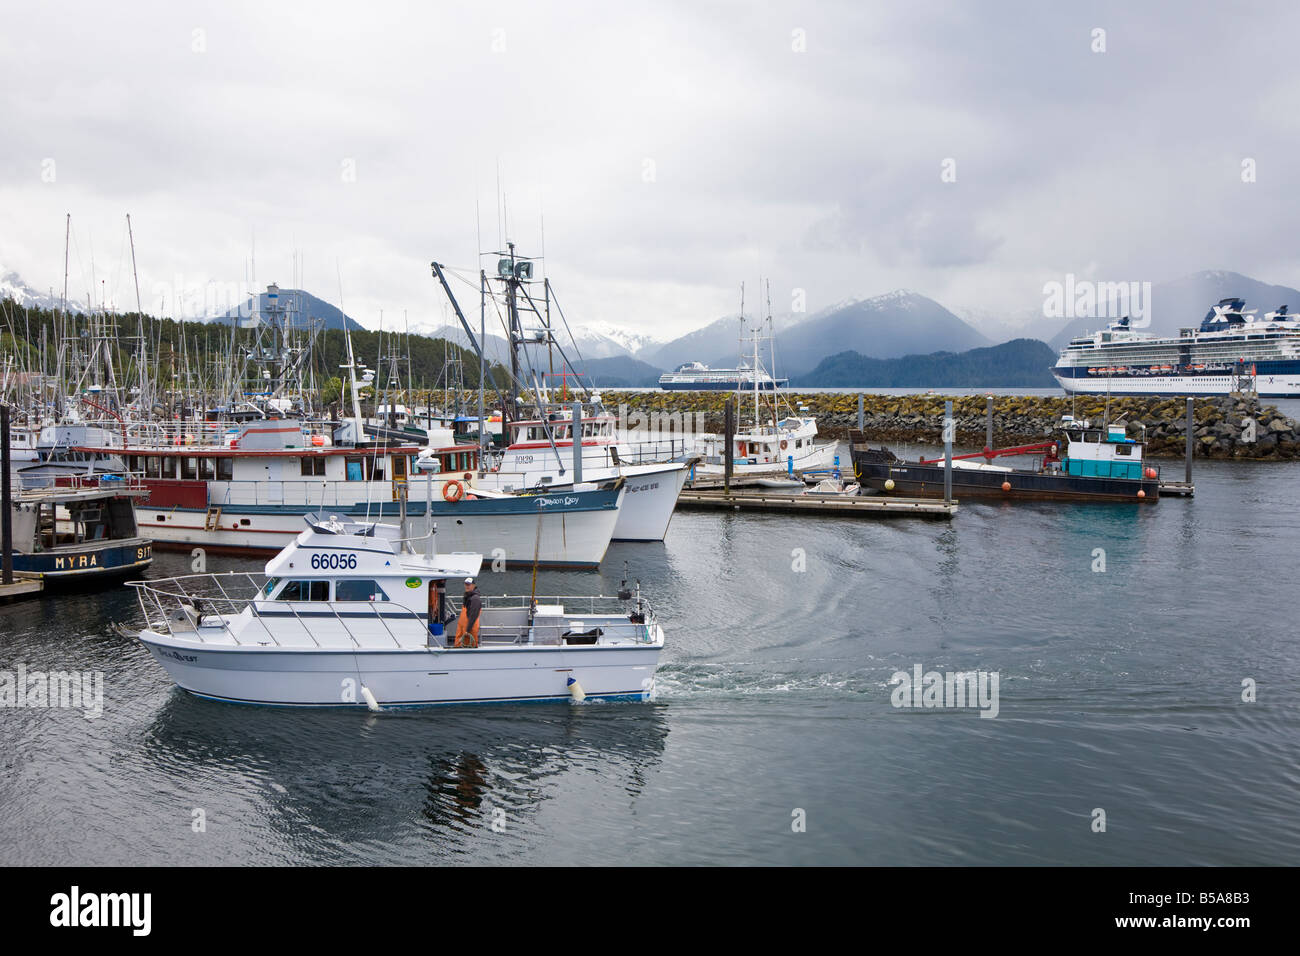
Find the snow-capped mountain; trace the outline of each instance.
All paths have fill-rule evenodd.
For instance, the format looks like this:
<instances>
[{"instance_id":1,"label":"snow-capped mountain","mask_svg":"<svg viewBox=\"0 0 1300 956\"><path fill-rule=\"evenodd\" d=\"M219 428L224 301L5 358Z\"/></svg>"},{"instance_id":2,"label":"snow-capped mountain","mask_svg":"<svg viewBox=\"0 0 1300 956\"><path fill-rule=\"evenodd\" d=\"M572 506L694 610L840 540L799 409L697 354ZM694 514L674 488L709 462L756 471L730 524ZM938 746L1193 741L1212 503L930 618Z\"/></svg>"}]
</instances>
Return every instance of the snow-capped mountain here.
<instances>
[{"instance_id":1,"label":"snow-capped mountain","mask_svg":"<svg viewBox=\"0 0 1300 956\"><path fill-rule=\"evenodd\" d=\"M601 359L625 356L632 357L644 349L657 347L660 343L651 336L631 332L606 323L594 323L586 326L570 326L578 353L585 359ZM467 340L458 324L444 324L420 323L410 326L410 333L433 337L442 337L462 346L467 346ZM486 350L490 356L495 357L494 353L505 353L505 341L499 327L488 326ZM554 332L561 347L576 361L578 356L573 354L570 340L562 326ZM471 323L476 332L478 327Z\"/></svg>"},{"instance_id":2,"label":"snow-capped mountain","mask_svg":"<svg viewBox=\"0 0 1300 956\"><path fill-rule=\"evenodd\" d=\"M23 307L56 310L60 308L60 296L58 292L39 292L28 285L16 272L0 270L0 299L11 299ZM84 312L84 306L70 298L65 306L71 312Z\"/></svg>"},{"instance_id":3,"label":"snow-capped mountain","mask_svg":"<svg viewBox=\"0 0 1300 956\"><path fill-rule=\"evenodd\" d=\"M634 356L646 349L658 346L662 342L652 336L640 333L631 332L605 322L597 322L582 326L571 327L573 337L582 355L588 358L608 358L623 355Z\"/></svg>"}]
</instances>

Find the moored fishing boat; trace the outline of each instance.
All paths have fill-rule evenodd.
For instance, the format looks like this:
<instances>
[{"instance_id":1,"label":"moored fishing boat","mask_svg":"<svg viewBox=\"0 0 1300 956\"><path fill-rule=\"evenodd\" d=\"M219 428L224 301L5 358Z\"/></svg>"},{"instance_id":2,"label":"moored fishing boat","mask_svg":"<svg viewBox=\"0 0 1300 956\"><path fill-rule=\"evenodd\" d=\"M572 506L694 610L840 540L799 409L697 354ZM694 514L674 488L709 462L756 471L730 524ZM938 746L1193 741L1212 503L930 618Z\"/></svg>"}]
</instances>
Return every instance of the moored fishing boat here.
<instances>
[{"instance_id":1,"label":"moored fishing boat","mask_svg":"<svg viewBox=\"0 0 1300 956\"><path fill-rule=\"evenodd\" d=\"M133 582L147 625L133 632L180 688L200 696L235 702L273 705L380 708L455 703L603 699L648 700L665 637L648 600L624 587L616 597L502 597L483 601L477 646L455 646L447 627L454 618L447 589L478 573L481 554L435 553L432 532L420 539L402 538L396 526L343 522L332 516L314 515L296 539L266 565L266 574L191 575L157 581Z\"/></svg>"},{"instance_id":2,"label":"moored fishing boat","mask_svg":"<svg viewBox=\"0 0 1300 956\"><path fill-rule=\"evenodd\" d=\"M1159 498L1159 469L1144 463L1144 443L1125 437L1125 426L1113 424L1104 429L1092 428L1088 422L1068 420L1062 424L1066 437L1066 455L1060 457L1058 441L1004 449L991 449L953 457L951 477L952 496L959 500L981 497L1004 499L1152 502ZM944 458L903 461L886 447L871 448L860 432L851 432L852 459L856 476L864 487L889 494L943 497L945 486ZM1035 455L1041 456L1035 468L1018 468L992 463L996 457Z\"/></svg>"},{"instance_id":3,"label":"moored fishing boat","mask_svg":"<svg viewBox=\"0 0 1300 956\"><path fill-rule=\"evenodd\" d=\"M621 481L584 484L573 490L511 495L476 485L479 450L475 445L420 449L417 445L356 441L354 423L333 424L274 419L243 423L233 440L207 428L207 422L170 427L151 442L118 448L130 473L140 475L148 493L136 505L139 523L161 548L187 549L199 546L226 553L278 551L298 535L304 515L326 508L352 519L400 523L403 514L423 516L430 507L450 548L503 557L507 563L564 567L595 567L604 558L626 491ZM431 474L420 474L415 464L423 457L437 462ZM90 447L79 450L91 453L105 450Z\"/></svg>"},{"instance_id":4,"label":"moored fishing boat","mask_svg":"<svg viewBox=\"0 0 1300 956\"><path fill-rule=\"evenodd\" d=\"M512 442L492 458L492 466L475 478L475 486L506 492L540 488L551 494L572 489L575 475L575 430L579 431L577 452L581 460L581 475L585 481L606 482L622 478L628 490L613 531L613 540L640 541L662 541L666 535L677 502L694 460L634 465L630 448L617 440L616 418L603 410L597 400L594 414L583 414L575 427L571 408L561 408L543 417L510 422Z\"/></svg>"},{"instance_id":5,"label":"moored fishing boat","mask_svg":"<svg viewBox=\"0 0 1300 956\"><path fill-rule=\"evenodd\" d=\"M43 578L47 586L58 584L86 585L102 579L117 578L141 571L152 563L152 542L139 534L133 508L135 499L147 493L140 485L106 477L96 481L84 481L15 494L10 504L13 546L11 556L14 571L22 575Z\"/></svg>"}]
</instances>

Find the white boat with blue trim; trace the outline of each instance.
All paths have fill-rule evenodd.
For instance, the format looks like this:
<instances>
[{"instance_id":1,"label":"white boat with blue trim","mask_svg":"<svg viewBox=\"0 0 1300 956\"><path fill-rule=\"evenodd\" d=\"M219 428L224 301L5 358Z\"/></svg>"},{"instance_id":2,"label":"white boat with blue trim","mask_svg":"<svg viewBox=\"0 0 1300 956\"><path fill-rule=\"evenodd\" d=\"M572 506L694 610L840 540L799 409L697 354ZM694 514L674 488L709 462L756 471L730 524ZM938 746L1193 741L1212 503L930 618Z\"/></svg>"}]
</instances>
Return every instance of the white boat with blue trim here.
<instances>
[{"instance_id":1,"label":"white boat with blue trim","mask_svg":"<svg viewBox=\"0 0 1300 956\"><path fill-rule=\"evenodd\" d=\"M614 597L490 597L483 599L477 647L456 647L446 627L455 619L447 589L478 573L483 556L471 553L435 554L432 532L419 539L402 538L396 526L342 521L335 516L312 515L305 531L266 565L266 576L240 573L195 575L132 583L147 625L133 632L180 688L202 697L249 704L383 709L442 704L600 699L645 700L651 696L664 636L648 600L625 586Z\"/></svg>"}]
</instances>

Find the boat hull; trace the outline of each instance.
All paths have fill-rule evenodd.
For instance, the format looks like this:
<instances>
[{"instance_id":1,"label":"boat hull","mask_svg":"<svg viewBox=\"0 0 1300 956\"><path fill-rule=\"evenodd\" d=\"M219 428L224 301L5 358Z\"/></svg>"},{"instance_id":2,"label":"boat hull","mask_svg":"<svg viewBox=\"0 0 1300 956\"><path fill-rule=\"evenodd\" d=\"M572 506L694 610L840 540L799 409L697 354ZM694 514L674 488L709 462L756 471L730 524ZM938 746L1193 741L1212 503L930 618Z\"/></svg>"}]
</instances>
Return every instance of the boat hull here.
<instances>
[{"instance_id":1,"label":"boat hull","mask_svg":"<svg viewBox=\"0 0 1300 956\"><path fill-rule=\"evenodd\" d=\"M595 568L603 558L619 517L622 488L581 493L582 503L571 501L578 495L562 493L515 498L433 503L439 550L479 553L491 560L503 557L507 565L531 566L535 558L540 567ZM201 547L220 553L280 552L302 530L304 515L322 510L320 505L253 505L243 504L213 505L207 509L147 506L137 506L137 521L159 548L176 550ZM395 524L400 522L400 504L392 500L378 503L324 507L324 511L354 520L367 520ZM425 501L409 501L407 509L410 535L423 534Z\"/></svg>"},{"instance_id":2,"label":"boat hull","mask_svg":"<svg viewBox=\"0 0 1300 956\"><path fill-rule=\"evenodd\" d=\"M952 496L960 501L975 498L1116 502L1155 502L1159 495L1159 479L1140 480L1075 476L1024 470L983 470L955 467L952 471ZM942 498L944 494L944 467L940 465L923 465L912 462L889 462L867 461L854 454L854 469L860 483L869 489L895 495ZM885 488L886 481L892 481L892 488ZM1004 483L1011 486L1004 491Z\"/></svg>"},{"instance_id":3,"label":"boat hull","mask_svg":"<svg viewBox=\"0 0 1300 956\"><path fill-rule=\"evenodd\" d=\"M755 387L753 382L741 382L737 380L704 383L690 382L660 382L659 386L660 390L679 391L718 391L735 392L739 391L752 392ZM774 382L770 381L759 383L758 388L759 392L770 392L778 388L785 388L788 383L788 379L779 379Z\"/></svg>"},{"instance_id":4,"label":"boat hull","mask_svg":"<svg viewBox=\"0 0 1300 956\"><path fill-rule=\"evenodd\" d=\"M849 464L840 453L840 442L832 441L821 445L815 445L802 457L795 457L792 464L788 461L777 463L734 461L732 471L732 475L759 474L771 474L775 472L788 472L792 466L794 471L831 469L836 466L836 456L840 457L839 467L844 468ZM697 465L695 471L696 475L714 477L723 476L725 472L725 465L704 462Z\"/></svg>"},{"instance_id":5,"label":"boat hull","mask_svg":"<svg viewBox=\"0 0 1300 956\"><path fill-rule=\"evenodd\" d=\"M599 482L624 477L626 491L612 535L614 541L661 541L665 538L681 492L689 475L686 465L682 463L667 463L659 465L625 466L617 469L584 467L584 481ZM496 490L530 487L542 477L554 474L547 472L500 472L486 473L478 479L480 485ZM561 484L550 486L555 493L566 490L572 487Z\"/></svg>"},{"instance_id":6,"label":"boat hull","mask_svg":"<svg viewBox=\"0 0 1300 956\"><path fill-rule=\"evenodd\" d=\"M1240 386L1241 378L1224 372L1134 376L1079 376L1077 367L1064 370L1058 367L1052 371L1060 387L1069 394L1124 395L1227 395ZM1254 384L1259 396L1265 398L1300 398L1300 374L1265 373L1262 369L1255 377Z\"/></svg>"},{"instance_id":7,"label":"boat hull","mask_svg":"<svg viewBox=\"0 0 1300 956\"><path fill-rule=\"evenodd\" d=\"M152 563L152 543L142 537L108 542L87 542L81 545L62 547L36 552L12 552L14 572L26 575L40 575L49 585L57 582L78 583L124 576L139 572Z\"/></svg>"},{"instance_id":8,"label":"boat hull","mask_svg":"<svg viewBox=\"0 0 1300 956\"><path fill-rule=\"evenodd\" d=\"M198 696L236 703L282 706L366 708L359 688L366 687L381 707L414 707L453 704L555 701L571 699L568 680L574 678L590 699L649 700L662 644L624 647L571 646L555 649L516 647L462 649L426 648L288 650L274 647L199 646L147 629L138 638L179 687Z\"/></svg>"}]
</instances>

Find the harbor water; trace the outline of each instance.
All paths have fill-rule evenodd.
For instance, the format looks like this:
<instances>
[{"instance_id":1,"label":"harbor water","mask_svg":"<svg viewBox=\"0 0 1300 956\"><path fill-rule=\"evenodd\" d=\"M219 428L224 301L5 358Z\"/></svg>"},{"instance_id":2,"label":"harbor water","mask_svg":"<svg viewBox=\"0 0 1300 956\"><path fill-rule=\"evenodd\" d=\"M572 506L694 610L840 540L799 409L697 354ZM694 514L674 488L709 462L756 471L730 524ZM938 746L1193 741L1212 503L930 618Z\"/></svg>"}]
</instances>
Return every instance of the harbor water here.
<instances>
[{"instance_id":1,"label":"harbor water","mask_svg":"<svg viewBox=\"0 0 1300 956\"><path fill-rule=\"evenodd\" d=\"M385 713L252 708L195 699L176 689L141 646L111 630L112 622L140 623L129 588L0 606L0 670L103 672L102 715L48 707L0 707L0 864L615 863L678 864L1293 864L1300 853L1300 687L1292 588L1300 520L1294 505L1300 465L1197 462L1195 497L1143 505L965 504L952 522L679 511L664 544L613 544L600 572L540 572L537 593L615 593L625 561L659 611L668 639L653 703L499 705ZM898 707L892 676L920 670L997 675L997 716L969 707ZM483 574L485 593L528 593L529 573ZM150 577L190 572L190 555L159 553ZM207 570L260 569L260 560L209 556Z\"/></svg>"}]
</instances>

